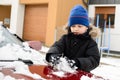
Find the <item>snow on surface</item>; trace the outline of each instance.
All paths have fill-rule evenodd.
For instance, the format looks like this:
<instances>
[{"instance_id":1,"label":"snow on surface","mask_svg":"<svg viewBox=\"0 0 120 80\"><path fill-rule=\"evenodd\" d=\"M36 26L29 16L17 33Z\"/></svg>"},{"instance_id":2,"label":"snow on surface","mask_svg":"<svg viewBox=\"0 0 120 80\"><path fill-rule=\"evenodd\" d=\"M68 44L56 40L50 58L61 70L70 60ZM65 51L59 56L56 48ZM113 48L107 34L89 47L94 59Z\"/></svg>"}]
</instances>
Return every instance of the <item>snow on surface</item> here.
<instances>
[{"instance_id":1,"label":"snow on surface","mask_svg":"<svg viewBox=\"0 0 120 80\"><path fill-rule=\"evenodd\" d=\"M44 64L46 65L46 63L44 63L44 61L45 55L41 54L38 52L34 50L30 50L29 52L29 48L25 48L25 50L20 47L20 46L13 44L14 45L8 44L7 45L1 48L0 49L0 59L10 59L8 60L18 59L18 57L24 59L29 59L33 61L34 63L39 64ZM119 73L120 69L120 59L118 58L106 57L102 57L100 62L102 63L95 69L90 72L98 76L100 76L106 79L115 80L120 80L120 71ZM16 65L16 71L17 73L29 74L29 76L33 76L32 77L36 75L29 73L28 73L29 71L27 73L27 70L26 72L27 68L23 66L23 71L22 69L21 71L22 68L18 68L20 67ZM54 72L52 73L60 77L64 76L64 72L62 71L60 72ZM62 64L58 66L60 67L58 68L61 68L66 69L62 67L64 66L63 65L65 66L66 65ZM2 63L2 65L0 62L0 65L6 66ZM90 80L95 80L93 79L87 79ZM82 78L82 80L86 80L84 79ZM8 64L7 62L6 64ZM1 74L0 76L1 78ZM84 75L83 77L85 77ZM13 67L13 64L12 65Z\"/></svg>"},{"instance_id":2,"label":"snow on surface","mask_svg":"<svg viewBox=\"0 0 120 80\"><path fill-rule=\"evenodd\" d=\"M16 79L8 75L6 76L4 76L4 74L0 72L0 80L16 80ZM25 79L20 79L23 80Z\"/></svg>"},{"instance_id":3,"label":"snow on surface","mask_svg":"<svg viewBox=\"0 0 120 80\"><path fill-rule=\"evenodd\" d=\"M15 60L19 58L17 57L24 59L28 59L32 60L35 64L44 64L46 65L46 63L44 63L44 61L45 55L41 54L38 52L34 50L31 50L31 48L29 52L29 48L25 48L25 50L20 47L20 46L13 44L14 45L8 44L7 45L1 48L0 49L0 57L1 61L3 59L11 60L15 59ZM101 63L97 68L91 71L91 73L96 74L94 75L100 76L106 79L115 80L120 80L120 71L119 73L120 69L120 59L118 58L106 57L101 58L101 62L100 60ZM65 75L64 74L63 72L53 72L53 74L54 74L61 77ZM66 66L63 64L60 64L59 67L60 68L67 70L68 69L63 68L63 65ZM18 69L16 68L18 71L17 71L19 74L19 67ZM23 70L21 70L20 72L21 74ZM27 72L23 72L24 74L26 73L27 75ZM3 66L3 63L2 64Z\"/></svg>"},{"instance_id":4,"label":"snow on surface","mask_svg":"<svg viewBox=\"0 0 120 80\"><path fill-rule=\"evenodd\" d=\"M18 58L25 59L25 60L27 59L31 60L35 64L47 65L44 60L45 60L45 55L44 55L39 52L35 50L30 48L27 43L23 43L24 47L24 48L18 45L14 44L8 44L2 47L0 47L0 60L18 60ZM94 74L96 74L94 75L100 76L106 79L115 80L120 80L120 58L106 57L102 57L100 62L101 64L95 69L90 72ZM30 73L30 72L27 65L21 62L17 61L10 63L5 62L4 64L4 62L0 62L0 70L3 67L13 67L17 70L14 72L19 73L23 74L28 75L34 78L41 78L41 76L39 75ZM58 67L59 70L62 70L62 72L56 72L52 73L62 77L63 75L64 77L64 75L63 71L68 69L65 68L67 68L65 64L61 63ZM0 74L0 80L13 80L15 79L9 76L6 76L1 73ZM2 31L0 31L0 42L4 41L5 37L1 35L2 33ZM43 46L41 51L43 52L47 52L49 48L47 48ZM86 80L86 78L88 77L86 76L82 76L82 80ZM87 79L88 80L95 80L91 78L92 79ZM22 78L21 80L23 80ZM64 60L63 61L64 63ZM2 78L4 79L1 79Z\"/></svg>"},{"instance_id":5,"label":"snow on surface","mask_svg":"<svg viewBox=\"0 0 120 80\"><path fill-rule=\"evenodd\" d=\"M90 72L94 74L100 76L106 79L115 80L120 80L120 58L108 57L102 57L100 62L102 63L95 69Z\"/></svg>"},{"instance_id":6,"label":"snow on surface","mask_svg":"<svg viewBox=\"0 0 120 80\"><path fill-rule=\"evenodd\" d=\"M24 43L25 47L24 48L18 45L14 44L8 44L0 48L0 60L18 60L18 58L20 58L24 60L29 60L33 61L34 64L37 64L46 65L46 63L44 63L44 55L41 54L37 51L29 48L26 43ZM24 63L20 61L15 61L11 62L0 62L0 66L6 68L15 68L15 73L18 73L30 76L35 79L41 79L41 76L36 74L32 74L29 70L28 65L27 65ZM7 80L6 78L12 78L9 76L10 77L6 76L8 77L5 76L5 79L2 80ZM15 79L11 79L9 80L13 80ZM42 80L44 80L43 77Z\"/></svg>"},{"instance_id":7,"label":"snow on surface","mask_svg":"<svg viewBox=\"0 0 120 80\"><path fill-rule=\"evenodd\" d=\"M24 63L20 61L15 61L13 62L1 62L0 64L1 66L2 64L1 69L4 68L10 68L14 69L14 73L18 73L21 74L32 77L34 79L39 79L46 80L39 75L34 73L33 75L29 70L28 65L27 65ZM0 73L0 80L17 80L13 78L14 79L10 79L13 77L9 76L5 76L4 74ZM22 80L21 78L20 80Z\"/></svg>"},{"instance_id":8,"label":"snow on surface","mask_svg":"<svg viewBox=\"0 0 120 80\"><path fill-rule=\"evenodd\" d=\"M75 67L71 68L66 58L67 57L60 57L59 63L54 66L54 68L58 71L53 71L52 74L53 74L60 77L65 77L66 75L64 74L69 73L75 74L77 72L76 69L78 67ZM72 63L71 62L71 64L72 64Z\"/></svg>"},{"instance_id":9,"label":"snow on surface","mask_svg":"<svg viewBox=\"0 0 120 80\"><path fill-rule=\"evenodd\" d=\"M40 51L40 52L47 53L49 49L48 47L42 46L41 50Z\"/></svg>"},{"instance_id":10,"label":"snow on surface","mask_svg":"<svg viewBox=\"0 0 120 80\"><path fill-rule=\"evenodd\" d=\"M60 60L59 64L58 64L55 66L58 71L62 71L70 73L75 73L76 71L76 69L70 67L70 66L67 60L63 57L61 57Z\"/></svg>"},{"instance_id":11,"label":"snow on surface","mask_svg":"<svg viewBox=\"0 0 120 80\"><path fill-rule=\"evenodd\" d=\"M39 64L46 65L46 63L44 63L44 61L45 55L41 54L38 51L29 49L29 47L25 47L24 49L18 45L14 44L10 45L12 44L7 44L7 45L0 48L0 58L1 60L5 59L9 60L7 59L11 60L15 59L16 61L18 58L18 57L22 59L28 59L32 60L35 64ZM90 72L98 76L100 76L106 79L115 80L120 80L120 71L119 73L120 69L120 60L119 58L107 57L102 57L100 62L102 63L95 69ZM56 72L52 73L58 76L62 76L60 77L64 76L64 73L63 72ZM28 73L26 72L22 72L22 69L20 72L18 72L20 71L18 70L22 68L19 68L18 69L16 72L21 73L28 74ZM64 68L63 67L63 63L59 65L59 68L62 68L64 71L64 69L67 70L69 70ZM34 75L35 74L30 74L29 72L30 75ZM27 45L26 43L23 45ZM3 62L2 65L4 66ZM1 62L0 64L1 66ZM93 78L92 80L94 80ZM24 68L23 70L24 71Z\"/></svg>"},{"instance_id":12,"label":"snow on surface","mask_svg":"<svg viewBox=\"0 0 120 80\"><path fill-rule=\"evenodd\" d=\"M65 77L65 72L61 71L55 71L57 72L52 72L52 74L53 74L60 77Z\"/></svg>"},{"instance_id":13,"label":"snow on surface","mask_svg":"<svg viewBox=\"0 0 120 80\"><path fill-rule=\"evenodd\" d=\"M94 76L90 78L90 77L84 75L79 79L82 80L105 80L103 79L94 77Z\"/></svg>"},{"instance_id":14,"label":"snow on surface","mask_svg":"<svg viewBox=\"0 0 120 80\"><path fill-rule=\"evenodd\" d=\"M30 47L26 45L28 43L24 43L25 47L24 48L18 45L14 44L8 44L0 48L0 60L18 60L19 58L25 60L32 60L34 64L37 64L46 65L46 63L44 63L44 59L45 61L44 57L45 56L39 53L39 52L35 50L30 48Z\"/></svg>"}]
</instances>

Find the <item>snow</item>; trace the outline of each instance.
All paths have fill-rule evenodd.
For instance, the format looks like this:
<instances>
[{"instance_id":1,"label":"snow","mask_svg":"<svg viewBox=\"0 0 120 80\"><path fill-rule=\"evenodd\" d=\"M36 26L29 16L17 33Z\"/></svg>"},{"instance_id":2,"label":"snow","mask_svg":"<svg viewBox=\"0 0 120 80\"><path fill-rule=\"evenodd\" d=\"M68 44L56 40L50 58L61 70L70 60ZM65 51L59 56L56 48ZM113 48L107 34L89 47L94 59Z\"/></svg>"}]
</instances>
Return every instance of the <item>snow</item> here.
<instances>
[{"instance_id":1,"label":"snow","mask_svg":"<svg viewBox=\"0 0 120 80\"><path fill-rule=\"evenodd\" d=\"M29 47L29 44L27 42L23 42L23 46L18 45L13 43L8 43L4 45L0 46L0 61L1 59L0 64L0 69L5 68L13 68L15 69L14 73L18 73L26 75L32 77L34 79L39 79L46 80L39 75L37 74L32 74L29 70L28 65L27 65L24 63L20 61L18 61L19 59L26 60L30 60L34 63L32 64L40 65L38 64L43 65L47 65L45 62L45 55L41 54L39 54L41 53ZM7 76L1 73L0 74L0 80L17 80L13 78L11 76ZM3 33L0 26L0 43L5 42L6 40L4 36L3 37ZM8 62L2 61L3 60L8 60ZM21 78L20 80L22 80Z\"/></svg>"},{"instance_id":2,"label":"snow","mask_svg":"<svg viewBox=\"0 0 120 80\"><path fill-rule=\"evenodd\" d=\"M55 71L51 73L53 74L60 77L65 77L65 72L61 71Z\"/></svg>"},{"instance_id":3,"label":"snow","mask_svg":"<svg viewBox=\"0 0 120 80\"><path fill-rule=\"evenodd\" d=\"M0 60L18 60L20 58L24 60L32 60L34 64L37 64L46 65L45 61L44 63L45 58L44 60L44 55L40 54L39 52L35 50L30 48L27 44L28 43L24 43L25 47L24 48L18 45L14 44L8 44L0 48L0 52L1 52L0 56Z\"/></svg>"},{"instance_id":4,"label":"snow","mask_svg":"<svg viewBox=\"0 0 120 80\"><path fill-rule=\"evenodd\" d=\"M24 47L18 46L20 45L12 44L8 44L2 47L0 47L0 60L18 60L20 58L25 60L29 60L33 61L34 64L47 65L45 62L45 54L44 54L40 52L45 52L45 53L47 52L49 48L48 48L44 46L42 48L39 52L35 50L30 48L27 43L23 43ZM111 57L102 57L100 63L100 65L95 69L90 72L94 74L96 74L94 75L100 76L106 79L115 80L120 80L120 60L119 58ZM4 67L14 67L15 71L15 73L19 73L30 76L36 79L39 79L37 78L44 80L44 78L40 77L42 76L36 74L32 74L29 70L27 65L22 62L18 61L13 61L15 62L0 62L0 69L2 69ZM62 77L63 77L65 73L63 72L72 72L72 71L67 65L64 59L61 59L61 63L57 66L57 69L61 71L55 72L52 73L56 75ZM16 80L10 76L6 76L0 72L0 80ZM93 77L91 78L86 77L88 76L82 76L81 80L96 80ZM5 39L4 36L1 35L2 33L2 31L0 31L0 44ZM23 79L18 79L21 80L25 80ZM66 71L67 70L69 71Z\"/></svg>"},{"instance_id":5,"label":"snow","mask_svg":"<svg viewBox=\"0 0 120 80\"><path fill-rule=\"evenodd\" d=\"M120 59L119 58L109 57L102 57L100 63L101 61L101 63L97 68L90 72L96 75L100 76L106 79L115 80L120 80L120 71L119 73L120 69Z\"/></svg>"},{"instance_id":6,"label":"snow","mask_svg":"<svg viewBox=\"0 0 120 80\"><path fill-rule=\"evenodd\" d=\"M60 63L56 65L55 68L59 71L61 71L71 73L75 73L76 71L76 69L70 67L69 63L68 62L65 57L61 57L59 62Z\"/></svg>"},{"instance_id":7,"label":"snow","mask_svg":"<svg viewBox=\"0 0 120 80\"><path fill-rule=\"evenodd\" d=\"M42 46L41 50L39 50L40 52L47 53L49 49L48 47Z\"/></svg>"},{"instance_id":8,"label":"snow","mask_svg":"<svg viewBox=\"0 0 120 80\"><path fill-rule=\"evenodd\" d=\"M75 74L78 72L76 70L77 68L75 65L72 69L70 66L66 58L67 57L60 57L59 62L58 64L54 65L54 69L57 71L52 71L52 75L53 74L60 77L66 77L66 73L70 73ZM72 63L71 62L71 64L72 64Z\"/></svg>"},{"instance_id":9,"label":"snow","mask_svg":"<svg viewBox=\"0 0 120 80\"><path fill-rule=\"evenodd\" d=\"M18 57L19 57L23 59L28 59L32 60L35 64L41 64L45 65L44 64L46 65L46 63L44 63L44 59L45 55L39 54L41 53L34 50L31 50L31 48L29 52L29 49L25 48L25 50L20 47L20 46L13 44L14 45L8 44L7 45L1 48L0 49L1 53L0 51L0 59L10 59L8 60L18 59ZM106 79L115 80L120 80L120 76L119 78L120 74L119 72L120 70L120 59L118 58L106 57L102 57L100 62L102 63L95 69L90 72L98 76L100 76ZM21 69L20 66L16 65L14 65L15 69L16 69L16 73L19 73L27 75L27 74L32 77L35 78L36 75L37 75L38 78L38 75L36 74L32 74L29 71L27 67L22 65L21 67L22 67ZM62 72L58 71L60 72L54 72L52 73L58 76L63 77L64 75L65 74L61 71ZM7 64L8 64L10 68L10 65L8 63L0 63L1 67L2 65L5 66ZM69 70L64 68L63 67L63 63L62 65L61 63L59 66L59 68L62 68L66 70ZM15 62L14 61L12 65L11 63L12 67L14 63L15 64ZM90 80L95 80L93 79L87 79ZM82 79L83 80L86 80L84 79L83 78L82 76ZM0 75L0 77L2 76L4 75ZM8 67L7 65L6 67ZM60 67L61 65L62 67Z\"/></svg>"},{"instance_id":10,"label":"snow","mask_svg":"<svg viewBox=\"0 0 120 80\"><path fill-rule=\"evenodd\" d=\"M94 76L90 78L90 77L83 75L80 80L104 80L100 78L95 79L97 78L95 77Z\"/></svg>"},{"instance_id":11,"label":"snow","mask_svg":"<svg viewBox=\"0 0 120 80\"><path fill-rule=\"evenodd\" d=\"M20 58L24 60L29 60L33 61L34 65L35 64L47 65L46 64L44 61L44 55L40 54L38 51L31 49L28 45L27 47L27 43L24 43L25 48L24 46L24 48L18 45L14 44L8 44L0 48L0 60L18 60ZM15 73L18 73L26 75L31 77L35 79L40 79L44 80L41 76L36 74L32 74L29 70L28 65L27 65L24 63L20 61L15 61L11 62L0 62L1 69L2 67L7 68L14 68L15 70L14 74ZM15 80L13 79L5 79L7 78L11 78L10 76L8 77L4 76L6 77L2 80Z\"/></svg>"}]
</instances>

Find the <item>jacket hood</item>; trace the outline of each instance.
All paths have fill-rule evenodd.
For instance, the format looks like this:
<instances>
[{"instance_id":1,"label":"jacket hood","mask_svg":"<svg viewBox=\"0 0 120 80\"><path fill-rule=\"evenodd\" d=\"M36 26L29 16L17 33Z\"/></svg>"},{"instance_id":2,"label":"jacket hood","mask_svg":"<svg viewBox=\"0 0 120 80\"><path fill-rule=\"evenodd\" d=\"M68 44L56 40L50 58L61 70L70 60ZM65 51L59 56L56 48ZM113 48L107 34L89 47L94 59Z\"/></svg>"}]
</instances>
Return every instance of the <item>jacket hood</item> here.
<instances>
[{"instance_id":1,"label":"jacket hood","mask_svg":"<svg viewBox=\"0 0 120 80\"><path fill-rule=\"evenodd\" d=\"M100 28L97 27L91 24L90 25L91 31L90 29L89 36L90 34L93 39L94 39L98 38L101 34L101 32Z\"/></svg>"},{"instance_id":2,"label":"jacket hood","mask_svg":"<svg viewBox=\"0 0 120 80\"><path fill-rule=\"evenodd\" d=\"M101 32L100 28L95 26L92 24L90 24L89 27L90 28L89 35L92 37L90 38L96 39L96 38L100 37L101 33ZM66 34L67 32L67 31L69 27L67 25L69 24L67 23L63 26L63 30Z\"/></svg>"}]
</instances>

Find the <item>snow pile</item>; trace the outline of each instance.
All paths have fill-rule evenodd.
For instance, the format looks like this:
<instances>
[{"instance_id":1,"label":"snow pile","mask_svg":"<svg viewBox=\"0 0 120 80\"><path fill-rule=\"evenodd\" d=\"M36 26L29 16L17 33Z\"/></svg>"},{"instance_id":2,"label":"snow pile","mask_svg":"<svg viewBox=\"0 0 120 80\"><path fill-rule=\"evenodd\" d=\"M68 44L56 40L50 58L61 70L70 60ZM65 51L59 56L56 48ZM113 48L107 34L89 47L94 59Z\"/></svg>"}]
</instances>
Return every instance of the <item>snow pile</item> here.
<instances>
[{"instance_id":1,"label":"snow pile","mask_svg":"<svg viewBox=\"0 0 120 80\"><path fill-rule=\"evenodd\" d=\"M107 57L102 57L100 62L102 63L98 66L98 67L91 71L91 73L95 74L95 75L103 77L105 79L116 80L120 80L120 59L119 58Z\"/></svg>"},{"instance_id":2,"label":"snow pile","mask_svg":"<svg viewBox=\"0 0 120 80\"><path fill-rule=\"evenodd\" d=\"M4 74L0 72L0 80L26 80L24 79L16 79L8 75L5 76Z\"/></svg>"},{"instance_id":3,"label":"snow pile","mask_svg":"<svg viewBox=\"0 0 120 80\"><path fill-rule=\"evenodd\" d=\"M23 43L24 46L20 46L15 44L8 44L0 48L0 61L1 59L0 66L1 66L5 68L14 68L15 70L14 74L15 73L18 73L26 75L31 77L35 79L39 79L46 80L44 79L40 76L36 74L32 74L29 70L28 65L27 65L24 63L20 61L17 61L19 58L25 60L30 60L35 64L47 65L46 64L44 61L44 57L45 59L44 55L40 54L39 52L35 50L30 48L27 43ZM5 76L1 75L0 77L2 78L3 76L3 79L0 79L1 80L15 80L15 79L9 76ZM2 61L3 60L8 60L8 62ZM9 60L13 60L13 62L9 62Z\"/></svg>"},{"instance_id":4,"label":"snow pile","mask_svg":"<svg viewBox=\"0 0 120 80\"><path fill-rule=\"evenodd\" d=\"M90 78L90 77L84 75L79 79L82 80L104 80L106 79L97 78L94 76Z\"/></svg>"},{"instance_id":5,"label":"snow pile","mask_svg":"<svg viewBox=\"0 0 120 80\"><path fill-rule=\"evenodd\" d=\"M47 53L49 49L48 47L42 46L41 50L38 50L42 53Z\"/></svg>"},{"instance_id":6,"label":"snow pile","mask_svg":"<svg viewBox=\"0 0 120 80\"><path fill-rule=\"evenodd\" d=\"M1 26L0 29L0 43L6 39L4 38L6 37L2 36L3 31L1 30Z\"/></svg>"},{"instance_id":7,"label":"snow pile","mask_svg":"<svg viewBox=\"0 0 120 80\"><path fill-rule=\"evenodd\" d=\"M0 64L1 65L5 68L10 68L14 69L14 71L13 69L14 73L17 73L21 74L32 77L34 79L39 79L46 80L39 75L34 73L33 75L29 70L28 64L27 66L25 63L19 61L15 61L13 62L9 62L6 64L5 62L1 63ZM2 78L6 77L2 74L0 76ZM5 79L0 79L0 80L4 80ZM7 79L10 80L12 79Z\"/></svg>"},{"instance_id":8,"label":"snow pile","mask_svg":"<svg viewBox=\"0 0 120 80\"><path fill-rule=\"evenodd\" d=\"M68 73L76 74L77 70L76 72L77 67L75 65L73 68L70 66L70 62L69 64L66 58L67 57L60 57L59 62L58 64L54 65L54 69L58 71L53 71L52 74L53 74L60 77L65 77L65 74ZM72 64L72 63L71 62L71 64Z\"/></svg>"},{"instance_id":9,"label":"snow pile","mask_svg":"<svg viewBox=\"0 0 120 80\"><path fill-rule=\"evenodd\" d=\"M65 77L65 72L61 71L53 71L52 74L53 74L60 77Z\"/></svg>"},{"instance_id":10,"label":"snow pile","mask_svg":"<svg viewBox=\"0 0 120 80\"><path fill-rule=\"evenodd\" d=\"M119 66L120 68L120 58L107 57L105 58L101 58L101 61L99 62L103 63L114 66Z\"/></svg>"},{"instance_id":11,"label":"snow pile","mask_svg":"<svg viewBox=\"0 0 120 80\"><path fill-rule=\"evenodd\" d=\"M0 72L0 80L16 80L16 79L12 77L7 75L6 77L3 73ZM23 80L25 79L21 79L19 80Z\"/></svg>"},{"instance_id":12,"label":"snow pile","mask_svg":"<svg viewBox=\"0 0 120 80\"><path fill-rule=\"evenodd\" d=\"M0 60L18 60L19 58L25 60L29 60L33 61L34 64L37 64L46 65L45 61L44 63L45 57L45 56L41 54L37 51L33 49L30 48L27 43L24 43L24 47L14 44L8 44L0 48Z\"/></svg>"},{"instance_id":13,"label":"snow pile","mask_svg":"<svg viewBox=\"0 0 120 80\"><path fill-rule=\"evenodd\" d=\"M61 57L59 62L60 63L55 66L55 67L58 71L62 71L70 73L72 73L76 72L76 68L71 68L70 65L66 59L67 58Z\"/></svg>"},{"instance_id":14,"label":"snow pile","mask_svg":"<svg viewBox=\"0 0 120 80\"><path fill-rule=\"evenodd\" d=\"M4 30L1 29L3 29L0 25L0 68L2 71L2 68L11 68L15 69L14 72L14 73L18 73L26 75L31 77L35 79L46 80L44 79L40 76L36 74L32 74L29 70L28 64L27 66L26 64L20 61L25 60L23 61L28 60L29 60L33 62L33 64L42 65L47 65L44 60L45 60L45 55L44 55L37 51L29 47L29 44L27 42L23 42L23 45L19 45L14 43L14 40L12 43L12 39L6 38L8 36L3 35L3 33ZM0 76L0 80L16 80L10 76L3 75L1 72ZM8 34L6 33L4 33L4 34ZM20 80L22 80L21 78Z\"/></svg>"}]
</instances>

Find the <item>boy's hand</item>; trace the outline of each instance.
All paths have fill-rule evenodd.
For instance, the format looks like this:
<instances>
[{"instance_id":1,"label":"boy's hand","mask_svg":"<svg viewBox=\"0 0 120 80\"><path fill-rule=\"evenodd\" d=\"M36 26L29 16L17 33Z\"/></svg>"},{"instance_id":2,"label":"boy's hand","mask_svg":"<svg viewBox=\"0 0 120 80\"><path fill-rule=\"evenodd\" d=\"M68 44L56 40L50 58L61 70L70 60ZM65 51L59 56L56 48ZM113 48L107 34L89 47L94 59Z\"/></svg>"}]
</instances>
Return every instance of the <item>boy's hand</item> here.
<instances>
[{"instance_id":1,"label":"boy's hand","mask_svg":"<svg viewBox=\"0 0 120 80\"><path fill-rule=\"evenodd\" d=\"M66 59L70 67L74 69L77 69L77 66L74 64L77 63L73 60L71 60L66 57Z\"/></svg>"},{"instance_id":2,"label":"boy's hand","mask_svg":"<svg viewBox=\"0 0 120 80\"><path fill-rule=\"evenodd\" d=\"M49 57L47 58L49 59L45 59L49 62L49 65L53 67L57 65L58 63L59 65L60 60L59 60L61 56L62 58L62 54L60 54L50 53Z\"/></svg>"}]
</instances>

